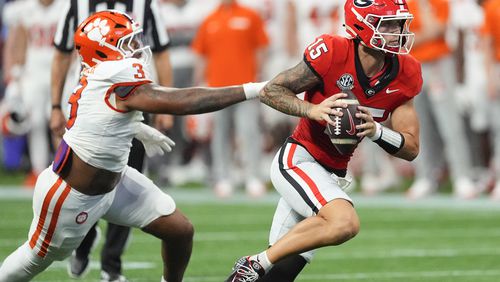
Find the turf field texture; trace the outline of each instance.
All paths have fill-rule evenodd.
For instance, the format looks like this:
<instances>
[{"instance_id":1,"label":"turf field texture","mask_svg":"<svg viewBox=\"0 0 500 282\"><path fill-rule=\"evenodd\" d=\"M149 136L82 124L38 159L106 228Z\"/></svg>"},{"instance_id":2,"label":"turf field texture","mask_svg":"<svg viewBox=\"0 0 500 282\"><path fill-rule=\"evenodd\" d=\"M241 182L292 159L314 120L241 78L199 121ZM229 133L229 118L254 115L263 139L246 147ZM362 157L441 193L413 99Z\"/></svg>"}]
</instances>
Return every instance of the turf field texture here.
<instances>
[{"instance_id":1,"label":"turf field texture","mask_svg":"<svg viewBox=\"0 0 500 282\"><path fill-rule=\"evenodd\" d=\"M361 222L361 232L352 240L340 246L319 249L312 263L308 265L296 281L438 281L463 282L500 281L500 203L494 203L487 199L479 199L471 201L459 201L443 195L424 200L412 202L399 195L393 194L368 198L353 194ZM267 236L277 198L276 193L259 200L249 200L242 193L227 201L217 200L207 189L189 190L174 189L169 191L177 201L179 207L194 223L196 231L193 254L185 278L185 282L223 281L229 272L234 261L241 256L255 253L267 246ZM0 189L0 261L25 240L32 215L29 193L21 188ZM160 244L158 240L135 229L124 258L124 274L132 281L159 281L162 269L159 250ZM33 281L72 281L66 274L66 262L57 262ZM92 255L91 271L82 281L99 281L99 252L102 240ZM105 229L105 222L100 222L101 229Z\"/></svg>"}]
</instances>

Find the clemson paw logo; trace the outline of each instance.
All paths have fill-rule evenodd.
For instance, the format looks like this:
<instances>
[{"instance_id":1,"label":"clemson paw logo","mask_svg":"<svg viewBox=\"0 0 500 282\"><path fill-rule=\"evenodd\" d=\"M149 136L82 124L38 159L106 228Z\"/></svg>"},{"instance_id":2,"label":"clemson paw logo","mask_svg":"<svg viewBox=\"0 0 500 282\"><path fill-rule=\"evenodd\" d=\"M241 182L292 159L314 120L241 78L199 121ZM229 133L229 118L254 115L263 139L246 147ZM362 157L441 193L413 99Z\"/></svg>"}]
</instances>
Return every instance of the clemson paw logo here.
<instances>
[{"instance_id":1,"label":"clemson paw logo","mask_svg":"<svg viewBox=\"0 0 500 282\"><path fill-rule=\"evenodd\" d=\"M101 41L103 37L104 36L109 33L110 29L109 25L107 24L107 20L102 20L98 18L91 23L86 26L84 30L86 33L88 38L93 41Z\"/></svg>"}]
</instances>

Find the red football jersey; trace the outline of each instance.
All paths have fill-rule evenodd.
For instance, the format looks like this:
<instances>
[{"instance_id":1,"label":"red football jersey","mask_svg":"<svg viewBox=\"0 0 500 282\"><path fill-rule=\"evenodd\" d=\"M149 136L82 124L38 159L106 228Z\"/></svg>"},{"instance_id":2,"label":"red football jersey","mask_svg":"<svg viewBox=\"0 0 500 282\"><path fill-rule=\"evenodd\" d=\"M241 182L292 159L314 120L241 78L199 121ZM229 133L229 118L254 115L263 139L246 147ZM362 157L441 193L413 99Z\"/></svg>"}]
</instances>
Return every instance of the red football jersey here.
<instances>
[{"instance_id":1,"label":"red football jersey","mask_svg":"<svg viewBox=\"0 0 500 282\"><path fill-rule=\"evenodd\" d=\"M322 85L305 93L305 100L317 105L328 97L340 92L350 93L355 95L359 101L360 105L369 107L374 119L379 122L386 120L392 111L415 96L421 91L422 83L421 67L419 62L410 55L401 55L387 56L383 70L373 78L368 78L363 71L357 52L357 44L354 40L338 36L322 35L305 49L304 60L310 68L322 81ZM318 162L329 169L346 169L352 154L341 155L334 147L325 131L326 122L318 122L306 118L302 118L292 134L292 138L301 143Z\"/></svg>"}]
</instances>

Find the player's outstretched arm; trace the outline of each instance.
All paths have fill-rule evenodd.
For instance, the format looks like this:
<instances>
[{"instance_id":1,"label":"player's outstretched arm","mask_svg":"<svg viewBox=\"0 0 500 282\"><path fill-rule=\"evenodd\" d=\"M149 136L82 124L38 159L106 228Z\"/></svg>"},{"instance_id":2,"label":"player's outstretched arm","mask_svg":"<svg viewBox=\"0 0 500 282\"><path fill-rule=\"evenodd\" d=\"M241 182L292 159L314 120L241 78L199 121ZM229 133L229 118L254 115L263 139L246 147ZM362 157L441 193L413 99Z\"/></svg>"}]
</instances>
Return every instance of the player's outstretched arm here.
<instances>
[{"instance_id":1,"label":"player's outstretched arm","mask_svg":"<svg viewBox=\"0 0 500 282\"><path fill-rule=\"evenodd\" d=\"M235 86L219 88L209 88L197 87L180 89L164 87L151 83L139 86L124 100L118 100L118 105L121 109L129 111L136 110L152 113L159 113L180 115L197 114L215 111L248 99L256 97L258 93L258 89L247 89L246 93L243 86Z\"/></svg>"},{"instance_id":2,"label":"player's outstretched arm","mask_svg":"<svg viewBox=\"0 0 500 282\"><path fill-rule=\"evenodd\" d=\"M296 95L302 92L313 88L320 85L321 81L311 70L303 60L298 65L279 74L268 83L260 93L260 98L262 102L273 108L286 114L301 117L306 117L318 121L323 121L334 124L329 115L341 115L341 112L333 110L336 107L346 107L347 105L336 100L348 96L343 93L336 94L326 99L320 104L316 105L299 99Z\"/></svg>"}]
</instances>

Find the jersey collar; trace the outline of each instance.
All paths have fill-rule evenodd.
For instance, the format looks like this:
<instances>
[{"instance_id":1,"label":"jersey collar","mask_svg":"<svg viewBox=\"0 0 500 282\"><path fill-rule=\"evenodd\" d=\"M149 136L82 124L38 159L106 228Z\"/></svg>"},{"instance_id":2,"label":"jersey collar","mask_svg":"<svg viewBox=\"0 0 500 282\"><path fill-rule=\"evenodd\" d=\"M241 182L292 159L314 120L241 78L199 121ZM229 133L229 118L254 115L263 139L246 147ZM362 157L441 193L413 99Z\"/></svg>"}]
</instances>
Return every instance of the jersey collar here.
<instances>
[{"instance_id":1,"label":"jersey collar","mask_svg":"<svg viewBox=\"0 0 500 282\"><path fill-rule=\"evenodd\" d=\"M391 56L389 60L389 65L379 79L379 83L373 86L370 85L370 80L364 72L359 58L358 49L359 42L355 42L355 64L357 77L360 84L366 97L369 98L373 97L376 93L385 88L394 80L399 72L399 61L397 55Z\"/></svg>"}]
</instances>

